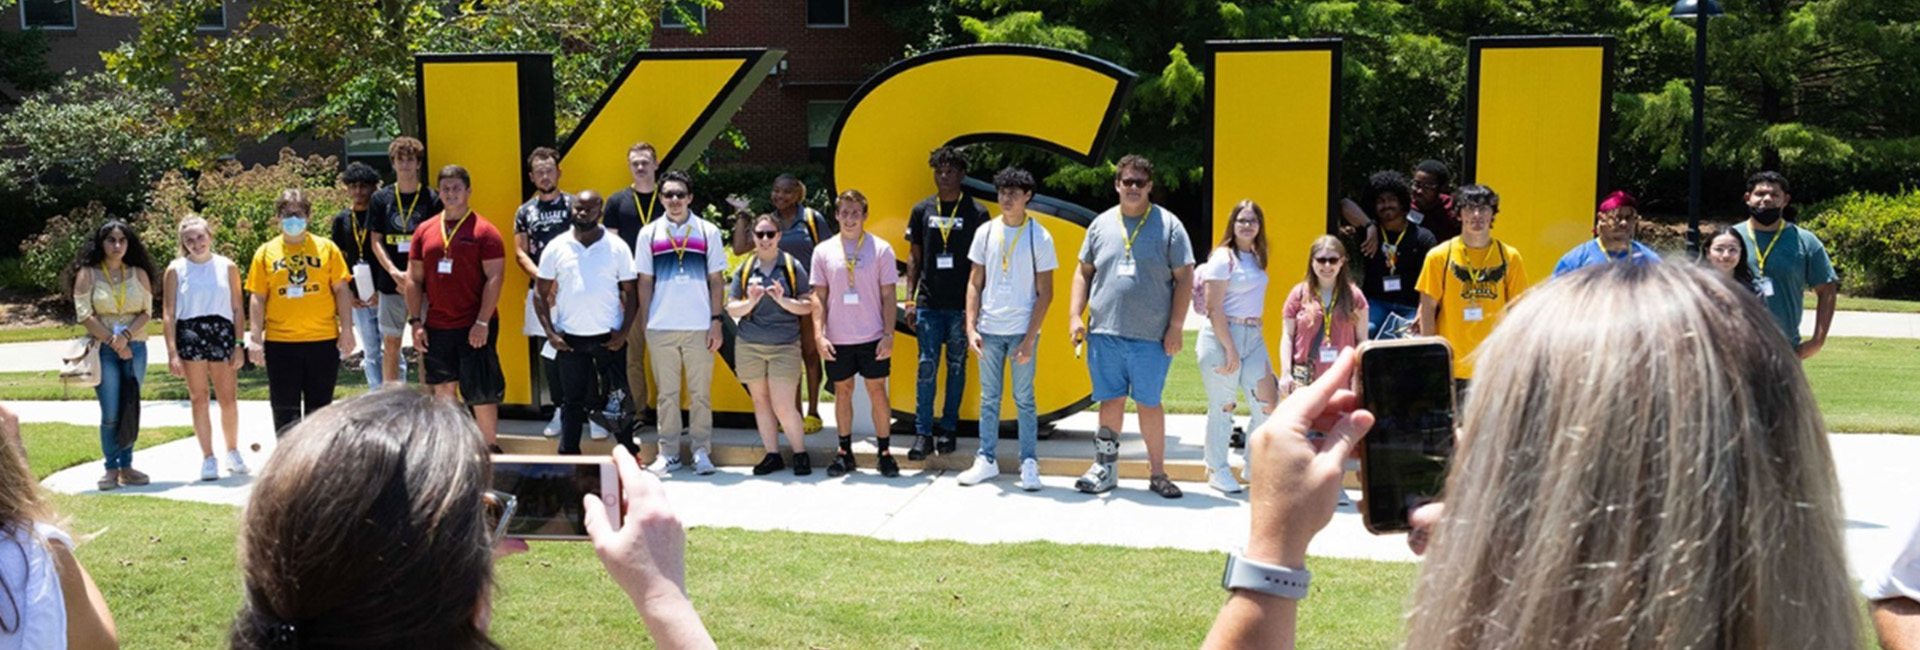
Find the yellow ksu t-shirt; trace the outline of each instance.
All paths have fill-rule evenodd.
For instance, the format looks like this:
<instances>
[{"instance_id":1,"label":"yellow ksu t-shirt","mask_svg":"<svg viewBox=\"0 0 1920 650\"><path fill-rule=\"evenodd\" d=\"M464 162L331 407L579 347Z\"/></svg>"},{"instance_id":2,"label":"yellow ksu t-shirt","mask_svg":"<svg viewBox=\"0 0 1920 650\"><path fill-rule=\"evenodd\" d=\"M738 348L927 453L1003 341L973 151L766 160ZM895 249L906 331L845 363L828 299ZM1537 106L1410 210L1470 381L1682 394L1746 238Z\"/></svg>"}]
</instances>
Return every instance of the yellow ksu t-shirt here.
<instances>
[{"instance_id":1,"label":"yellow ksu t-shirt","mask_svg":"<svg viewBox=\"0 0 1920 650\"><path fill-rule=\"evenodd\" d=\"M1435 300L1436 332L1453 347L1456 378L1471 379L1473 375L1473 361L1470 356L1496 325L1510 303L1530 286L1520 252L1511 246L1495 240L1487 249L1471 250L1456 237L1430 250L1424 260L1422 271L1415 288L1418 292ZM1468 320L1474 309L1478 310L1478 320Z\"/></svg>"},{"instance_id":2,"label":"yellow ksu t-shirt","mask_svg":"<svg viewBox=\"0 0 1920 650\"><path fill-rule=\"evenodd\" d=\"M265 340L278 342L312 342L338 338L337 312L332 290L334 284L352 279L339 247L326 238L309 233L299 245L288 245L284 237L275 237L259 247L253 258L245 284L247 292L266 297L265 322Z\"/></svg>"}]
</instances>

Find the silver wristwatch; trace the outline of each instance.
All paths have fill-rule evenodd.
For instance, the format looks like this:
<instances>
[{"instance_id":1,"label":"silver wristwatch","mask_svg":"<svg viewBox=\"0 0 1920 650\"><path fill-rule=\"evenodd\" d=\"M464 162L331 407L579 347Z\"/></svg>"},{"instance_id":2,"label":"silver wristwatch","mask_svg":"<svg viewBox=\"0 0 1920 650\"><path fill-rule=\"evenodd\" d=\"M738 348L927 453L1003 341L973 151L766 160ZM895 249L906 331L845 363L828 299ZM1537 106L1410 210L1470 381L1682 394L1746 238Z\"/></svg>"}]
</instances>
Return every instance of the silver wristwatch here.
<instances>
[{"instance_id":1,"label":"silver wristwatch","mask_svg":"<svg viewBox=\"0 0 1920 650\"><path fill-rule=\"evenodd\" d=\"M1311 573L1304 569L1291 569L1279 566L1266 564L1247 559L1236 553L1229 553L1222 578L1222 588L1230 591L1241 589L1297 600L1307 597Z\"/></svg>"}]
</instances>

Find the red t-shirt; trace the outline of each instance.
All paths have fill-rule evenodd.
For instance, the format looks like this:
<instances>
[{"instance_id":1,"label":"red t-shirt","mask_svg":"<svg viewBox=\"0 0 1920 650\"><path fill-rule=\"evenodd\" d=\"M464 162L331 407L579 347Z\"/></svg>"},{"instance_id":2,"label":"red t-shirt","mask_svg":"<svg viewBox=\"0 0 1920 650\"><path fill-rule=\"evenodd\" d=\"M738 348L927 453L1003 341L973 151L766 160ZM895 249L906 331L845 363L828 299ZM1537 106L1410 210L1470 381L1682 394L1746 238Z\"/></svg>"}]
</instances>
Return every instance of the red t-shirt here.
<instances>
[{"instance_id":1,"label":"red t-shirt","mask_svg":"<svg viewBox=\"0 0 1920 650\"><path fill-rule=\"evenodd\" d=\"M408 258L410 267L423 269L425 278L423 291L430 306L424 324L431 329L465 329L471 327L477 319L486 279L482 266L483 261L505 258L505 243L498 229L476 212L456 225L450 252L442 228L445 216L444 212L421 223L415 230ZM443 260L451 260L451 266L442 265Z\"/></svg>"}]
</instances>

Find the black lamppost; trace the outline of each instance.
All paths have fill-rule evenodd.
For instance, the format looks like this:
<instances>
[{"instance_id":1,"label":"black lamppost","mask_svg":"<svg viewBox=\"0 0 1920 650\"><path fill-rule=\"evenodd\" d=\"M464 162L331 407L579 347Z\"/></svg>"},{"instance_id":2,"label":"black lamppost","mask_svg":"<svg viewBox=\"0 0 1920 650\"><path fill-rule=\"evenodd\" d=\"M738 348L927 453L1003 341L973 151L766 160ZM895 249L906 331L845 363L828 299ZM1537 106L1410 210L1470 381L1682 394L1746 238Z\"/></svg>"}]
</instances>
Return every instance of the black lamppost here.
<instances>
[{"instance_id":1,"label":"black lamppost","mask_svg":"<svg viewBox=\"0 0 1920 650\"><path fill-rule=\"evenodd\" d=\"M1705 93L1707 56L1707 25L1710 17L1722 15L1723 11L1715 0L1677 0L1669 13L1670 18L1693 21L1695 33L1695 53L1693 73L1692 101L1693 107L1689 159L1689 227L1687 235L1688 253L1697 257L1700 250L1700 222L1703 201L1702 192Z\"/></svg>"}]
</instances>

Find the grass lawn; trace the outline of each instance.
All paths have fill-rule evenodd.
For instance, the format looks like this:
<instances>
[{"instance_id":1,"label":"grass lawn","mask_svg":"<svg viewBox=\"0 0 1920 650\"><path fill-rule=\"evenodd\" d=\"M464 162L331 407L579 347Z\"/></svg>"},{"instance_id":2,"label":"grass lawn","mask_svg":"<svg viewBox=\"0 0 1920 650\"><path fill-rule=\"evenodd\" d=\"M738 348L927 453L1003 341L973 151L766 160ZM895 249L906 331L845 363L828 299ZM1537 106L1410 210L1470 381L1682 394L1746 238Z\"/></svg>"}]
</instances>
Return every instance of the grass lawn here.
<instances>
[{"instance_id":1,"label":"grass lawn","mask_svg":"<svg viewBox=\"0 0 1920 650\"><path fill-rule=\"evenodd\" d=\"M83 335L86 330L78 325L63 325L32 328L0 329L0 344L73 339ZM150 322L148 329L149 334L156 337L164 335L163 324L157 319Z\"/></svg>"},{"instance_id":2,"label":"grass lawn","mask_svg":"<svg viewBox=\"0 0 1920 650\"><path fill-rule=\"evenodd\" d=\"M1914 389L1920 386L1920 340L1837 337L1829 339L1823 350L1803 365L1829 429L1839 432L1867 432L1920 434L1920 411L1914 408Z\"/></svg>"},{"instance_id":3,"label":"grass lawn","mask_svg":"<svg viewBox=\"0 0 1920 650\"><path fill-rule=\"evenodd\" d=\"M30 467L36 479L43 479L57 471L88 462L98 461L101 457L99 428L95 426L58 423L23 423L22 428L23 441L28 454ZM143 429L135 446L136 450L192 436L192 427L155 427Z\"/></svg>"},{"instance_id":4,"label":"grass lawn","mask_svg":"<svg viewBox=\"0 0 1920 650\"><path fill-rule=\"evenodd\" d=\"M1854 311L1920 314L1920 301L1909 301L1855 297L1842 295L1837 298L1837 311ZM1804 307L1810 312L1817 308L1817 298L1813 293L1807 293L1804 297Z\"/></svg>"},{"instance_id":5,"label":"grass lawn","mask_svg":"<svg viewBox=\"0 0 1920 650\"><path fill-rule=\"evenodd\" d=\"M0 372L0 400L81 400L90 401L96 399L91 388L69 389L61 385L57 371ZM166 364L155 364L149 366L142 397L147 400L184 400L189 398L184 380L169 375ZM264 367L256 367L241 371L238 378L239 400L268 400L267 376ZM365 376L357 366L351 369L341 369L334 395L337 399L365 392L366 385Z\"/></svg>"}]
</instances>

